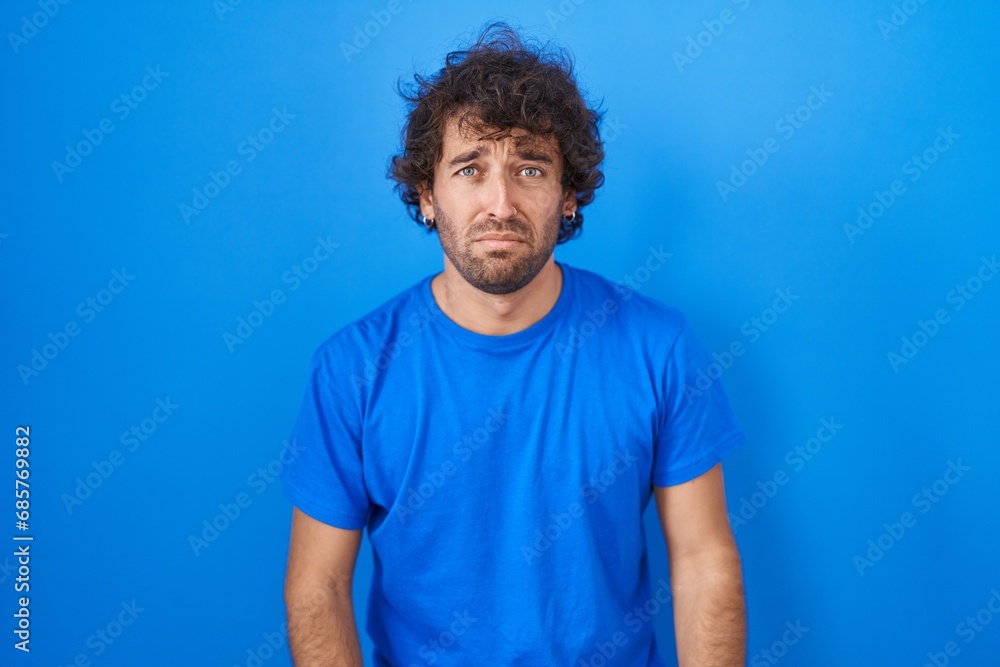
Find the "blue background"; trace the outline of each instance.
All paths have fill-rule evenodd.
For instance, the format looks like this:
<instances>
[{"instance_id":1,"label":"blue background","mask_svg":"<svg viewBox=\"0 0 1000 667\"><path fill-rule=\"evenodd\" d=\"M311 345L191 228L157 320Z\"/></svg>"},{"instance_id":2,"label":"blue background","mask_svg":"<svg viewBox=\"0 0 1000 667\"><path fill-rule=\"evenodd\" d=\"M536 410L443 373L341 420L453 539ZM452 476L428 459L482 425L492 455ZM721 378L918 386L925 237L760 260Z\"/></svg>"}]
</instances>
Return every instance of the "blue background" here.
<instances>
[{"instance_id":1,"label":"blue background","mask_svg":"<svg viewBox=\"0 0 1000 667\"><path fill-rule=\"evenodd\" d=\"M572 49L584 94L605 111L606 177L579 238L556 249L556 258L620 281L643 265L652 245L673 255L640 289L685 311L709 349L720 353L739 340L746 348L720 375L750 440L724 462L727 497L744 564L751 664L770 664L765 649L788 665L921 665L954 641L950 665L995 665L1000 645L1000 577L996 494L1000 279L974 280L1000 249L996 212L997 6L986 3L916 2L537 2L432 4L401 1L393 15L385 2L341 3L176 3L16 2L0 10L5 105L0 268L3 286L2 390L4 543L0 558L4 664L69 665L81 654L94 665L251 665L287 665L282 590L291 508L269 473L298 412L310 354L326 336L442 266L441 246L408 219L385 174L405 113L393 87L397 77L435 70L490 19L501 18ZM13 651L14 427L32 426L31 653ZM277 288L284 298L245 341L227 346L224 336ZM242 492L251 500L216 538L197 549L190 542ZM114 128L69 172L52 167L105 120ZM180 212L232 159L239 169L196 216ZM898 179L904 191L860 234L844 231ZM724 197L718 187L772 137L776 151ZM312 254L320 236L340 245L297 286L286 273ZM788 454L817 434L824 417L843 425L804 465ZM34 376L18 372L72 321L80 327ZM655 582L668 568L653 503L646 521ZM273 121L275 108L293 115L250 160L243 142ZM356 613L363 620L372 562L367 540L358 559ZM348 58L342 49L373 19L373 11L391 19ZM111 644L96 638L115 620L134 599L135 618ZM671 610L654 618L664 657L674 660ZM934 331L905 363L890 363L921 326ZM767 311L781 288L799 296L776 320ZM120 437L144 420L149 436L130 452ZM925 152L936 160L913 181L905 163ZM65 502L89 476L101 483L77 504ZM157 399L178 405L161 424L151 420ZM969 468L953 485L942 480L951 460ZM119 293L102 292L122 269L133 276ZM116 99L144 83L128 116ZM906 511L913 519L900 537L886 532ZM779 122L797 110L803 120L791 135ZM980 290L959 309L957 285ZM803 111L813 86L831 95ZM809 629L789 646L786 622ZM953 139L939 152L933 141L950 127ZM980 631L961 624L980 611ZM104 298L100 313L77 305ZM926 486L936 501L914 502ZM372 648L359 619L366 660ZM940 308L947 322L926 326Z\"/></svg>"}]
</instances>

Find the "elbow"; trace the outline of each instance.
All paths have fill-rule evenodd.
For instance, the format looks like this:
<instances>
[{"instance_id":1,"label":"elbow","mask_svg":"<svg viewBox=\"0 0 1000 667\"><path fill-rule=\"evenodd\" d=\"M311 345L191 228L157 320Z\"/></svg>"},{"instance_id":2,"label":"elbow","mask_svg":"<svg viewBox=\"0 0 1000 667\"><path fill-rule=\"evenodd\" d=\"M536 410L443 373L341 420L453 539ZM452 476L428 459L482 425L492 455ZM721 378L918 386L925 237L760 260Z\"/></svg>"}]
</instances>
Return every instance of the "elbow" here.
<instances>
[{"instance_id":1,"label":"elbow","mask_svg":"<svg viewBox=\"0 0 1000 667\"><path fill-rule=\"evenodd\" d=\"M711 579L736 579L742 582L742 562L738 547L734 541L730 544L723 544L678 555L670 555L670 572L672 581L694 583Z\"/></svg>"},{"instance_id":2,"label":"elbow","mask_svg":"<svg viewBox=\"0 0 1000 667\"><path fill-rule=\"evenodd\" d=\"M337 579L305 579L289 576L285 580L283 596L287 609L327 609L333 607L340 601L352 599L352 583L351 578Z\"/></svg>"}]
</instances>

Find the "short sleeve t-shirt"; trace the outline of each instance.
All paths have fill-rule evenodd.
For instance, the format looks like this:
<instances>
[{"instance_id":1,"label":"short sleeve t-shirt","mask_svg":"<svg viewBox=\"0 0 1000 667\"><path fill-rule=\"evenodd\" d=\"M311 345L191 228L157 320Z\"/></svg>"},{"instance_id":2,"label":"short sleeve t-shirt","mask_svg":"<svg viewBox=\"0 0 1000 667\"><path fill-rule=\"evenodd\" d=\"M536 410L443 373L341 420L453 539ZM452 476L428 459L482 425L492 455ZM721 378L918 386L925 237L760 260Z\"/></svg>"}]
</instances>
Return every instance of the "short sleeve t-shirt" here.
<instances>
[{"instance_id":1,"label":"short sleeve t-shirt","mask_svg":"<svg viewBox=\"0 0 1000 667\"><path fill-rule=\"evenodd\" d=\"M286 498L312 518L343 529L367 528L375 562L365 627L374 643L374 664L395 667L469 665L565 666L611 664L644 667L663 665L645 604L655 599L650 580L642 518L655 486L677 485L700 475L746 441L720 381L699 382L712 360L679 310L590 271L556 261L564 280L556 303L538 322L516 333L496 336L471 332L444 315L434 299L429 276L327 338L312 356L304 400L290 439L298 451L280 475Z\"/></svg>"}]
</instances>

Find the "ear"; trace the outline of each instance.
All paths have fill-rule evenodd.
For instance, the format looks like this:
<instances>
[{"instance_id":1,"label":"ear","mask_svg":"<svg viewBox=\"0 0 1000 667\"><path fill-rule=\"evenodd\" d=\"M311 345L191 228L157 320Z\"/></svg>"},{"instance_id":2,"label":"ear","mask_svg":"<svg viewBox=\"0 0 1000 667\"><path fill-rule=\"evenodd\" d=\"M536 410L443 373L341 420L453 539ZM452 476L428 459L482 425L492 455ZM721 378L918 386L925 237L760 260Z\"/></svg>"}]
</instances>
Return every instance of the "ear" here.
<instances>
[{"instance_id":1,"label":"ear","mask_svg":"<svg viewBox=\"0 0 1000 667\"><path fill-rule=\"evenodd\" d=\"M427 181L425 181L417 187L420 194L420 204L421 214L426 218L434 218L433 192Z\"/></svg>"},{"instance_id":2,"label":"ear","mask_svg":"<svg viewBox=\"0 0 1000 667\"><path fill-rule=\"evenodd\" d=\"M568 189L564 197L563 204L563 217L571 217L576 210L577 206L576 199L576 190Z\"/></svg>"}]
</instances>

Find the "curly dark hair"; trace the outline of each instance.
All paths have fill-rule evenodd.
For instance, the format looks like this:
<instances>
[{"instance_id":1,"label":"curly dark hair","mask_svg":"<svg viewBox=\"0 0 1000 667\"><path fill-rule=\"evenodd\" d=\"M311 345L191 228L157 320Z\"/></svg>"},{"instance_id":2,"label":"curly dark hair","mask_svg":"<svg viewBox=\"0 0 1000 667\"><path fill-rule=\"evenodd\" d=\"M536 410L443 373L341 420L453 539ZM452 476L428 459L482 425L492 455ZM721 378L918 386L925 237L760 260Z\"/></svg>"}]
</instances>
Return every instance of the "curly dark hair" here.
<instances>
[{"instance_id":1,"label":"curly dark hair","mask_svg":"<svg viewBox=\"0 0 1000 667\"><path fill-rule=\"evenodd\" d=\"M564 243L582 232L583 214L578 210L593 201L595 190L603 184L604 176L600 166L605 156L598 126L605 113L588 108L573 77L573 57L560 49L554 54L547 53L545 48L529 49L516 31L500 20L486 25L474 46L447 54L444 68L429 78L414 73L415 84L408 95L398 79L397 91L409 104L408 118L401 132L402 153L392 157L387 176L396 182L395 189L407 207L410 216L423 228L419 206L419 186L425 182L433 189L434 166L443 156L443 136L446 122L453 117L458 119L459 132L466 127L479 134L494 128L500 129L480 139L501 137L512 128L520 128L533 135L555 135L563 158L562 187L574 191L578 209L573 219L562 218L557 243Z\"/></svg>"}]
</instances>

